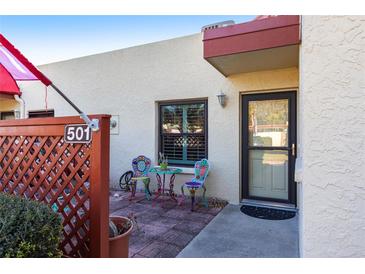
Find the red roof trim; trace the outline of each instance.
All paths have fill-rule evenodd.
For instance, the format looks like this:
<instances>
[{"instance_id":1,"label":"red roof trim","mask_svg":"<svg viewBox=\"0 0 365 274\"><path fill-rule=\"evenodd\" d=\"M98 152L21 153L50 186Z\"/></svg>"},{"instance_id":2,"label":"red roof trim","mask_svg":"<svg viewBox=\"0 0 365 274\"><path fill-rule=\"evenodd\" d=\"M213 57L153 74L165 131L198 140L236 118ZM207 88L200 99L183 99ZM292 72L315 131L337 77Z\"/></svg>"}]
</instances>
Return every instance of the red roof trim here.
<instances>
[{"instance_id":1,"label":"red roof trim","mask_svg":"<svg viewBox=\"0 0 365 274\"><path fill-rule=\"evenodd\" d=\"M203 41L231 36L237 35L246 34L259 31L266 30L294 25L300 25L300 15L295 15L293 16L284 16L270 17L263 19L251 21L243 23L215 29L210 29L205 31Z\"/></svg>"},{"instance_id":2,"label":"red roof trim","mask_svg":"<svg viewBox=\"0 0 365 274\"><path fill-rule=\"evenodd\" d=\"M300 16L277 16L235 25L205 31L203 42L205 59L209 58L254 51L291 45L300 44Z\"/></svg>"},{"instance_id":3,"label":"red roof trim","mask_svg":"<svg viewBox=\"0 0 365 274\"><path fill-rule=\"evenodd\" d=\"M19 92L5 91L0 91L0 94L15 95L17 95L21 96L21 92L19 90Z\"/></svg>"},{"instance_id":4,"label":"red roof trim","mask_svg":"<svg viewBox=\"0 0 365 274\"><path fill-rule=\"evenodd\" d=\"M0 35L0 43L11 53L35 76L41 81L44 85L49 86L52 82L35 67L22 53L18 50L1 34Z\"/></svg>"}]
</instances>

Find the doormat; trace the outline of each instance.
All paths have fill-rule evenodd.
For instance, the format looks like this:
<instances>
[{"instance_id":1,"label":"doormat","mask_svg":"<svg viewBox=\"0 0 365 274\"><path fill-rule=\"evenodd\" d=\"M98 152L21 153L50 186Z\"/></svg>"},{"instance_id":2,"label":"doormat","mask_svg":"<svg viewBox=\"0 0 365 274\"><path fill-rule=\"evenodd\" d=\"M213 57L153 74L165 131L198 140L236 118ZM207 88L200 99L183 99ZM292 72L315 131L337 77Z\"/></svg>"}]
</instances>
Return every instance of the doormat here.
<instances>
[{"instance_id":1,"label":"doormat","mask_svg":"<svg viewBox=\"0 0 365 274\"><path fill-rule=\"evenodd\" d=\"M296 214L296 212L279 209L268 208L264 207L260 207L247 205L243 205L240 210L245 214L256 218L272 220L283 220L293 218Z\"/></svg>"}]
</instances>

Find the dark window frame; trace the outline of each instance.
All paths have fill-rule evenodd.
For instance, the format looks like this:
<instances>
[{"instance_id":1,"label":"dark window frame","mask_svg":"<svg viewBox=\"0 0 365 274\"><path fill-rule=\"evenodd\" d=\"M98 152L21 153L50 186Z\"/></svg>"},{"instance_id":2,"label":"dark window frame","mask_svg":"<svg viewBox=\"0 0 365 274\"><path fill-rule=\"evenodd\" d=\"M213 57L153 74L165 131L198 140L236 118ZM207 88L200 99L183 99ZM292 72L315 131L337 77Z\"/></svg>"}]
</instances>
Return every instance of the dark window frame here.
<instances>
[{"instance_id":1,"label":"dark window frame","mask_svg":"<svg viewBox=\"0 0 365 274\"><path fill-rule=\"evenodd\" d=\"M158 124L159 122L158 129L158 152L162 152L162 136L165 135L175 136L194 135L203 135L205 139L205 158L208 159L208 98L201 98L203 99L183 100L175 100L159 102L158 105ZM190 133L180 133L176 134L172 133L163 133L162 126L163 125L162 120L163 117L161 116L162 112L162 107L166 106L175 105L189 105L192 104L204 104L204 112L205 116L204 123L204 134ZM193 167L195 163L169 163L169 165L174 166L189 167Z\"/></svg>"},{"instance_id":2,"label":"dark window frame","mask_svg":"<svg viewBox=\"0 0 365 274\"><path fill-rule=\"evenodd\" d=\"M55 116L55 112L54 109L49 109L47 110L43 109L45 110L34 110L28 111L28 118L32 119L35 118L44 118L53 117Z\"/></svg>"},{"instance_id":3,"label":"dark window frame","mask_svg":"<svg viewBox=\"0 0 365 274\"><path fill-rule=\"evenodd\" d=\"M3 118L7 115L13 115L15 120L15 112L13 111L2 111L4 112L0 112L0 120L6 120Z\"/></svg>"}]
</instances>

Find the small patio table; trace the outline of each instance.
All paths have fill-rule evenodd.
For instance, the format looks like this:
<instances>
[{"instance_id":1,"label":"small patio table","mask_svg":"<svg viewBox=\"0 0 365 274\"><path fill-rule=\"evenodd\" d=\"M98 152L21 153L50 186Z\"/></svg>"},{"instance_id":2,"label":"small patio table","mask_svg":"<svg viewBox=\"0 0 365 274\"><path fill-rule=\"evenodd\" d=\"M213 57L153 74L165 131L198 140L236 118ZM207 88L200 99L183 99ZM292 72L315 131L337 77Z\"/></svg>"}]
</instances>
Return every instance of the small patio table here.
<instances>
[{"instance_id":1,"label":"small patio table","mask_svg":"<svg viewBox=\"0 0 365 274\"><path fill-rule=\"evenodd\" d=\"M170 175L170 179L168 193L169 197L173 200L177 202L176 195L173 190L175 177L176 175L177 174L182 172L182 169L176 168L172 168L162 169L159 167L155 167L149 170L150 173L156 173L157 183L158 181L158 189L156 195L156 196L153 200L157 199L165 194L165 187L166 175ZM162 176L162 181L161 178L161 174Z\"/></svg>"}]
</instances>

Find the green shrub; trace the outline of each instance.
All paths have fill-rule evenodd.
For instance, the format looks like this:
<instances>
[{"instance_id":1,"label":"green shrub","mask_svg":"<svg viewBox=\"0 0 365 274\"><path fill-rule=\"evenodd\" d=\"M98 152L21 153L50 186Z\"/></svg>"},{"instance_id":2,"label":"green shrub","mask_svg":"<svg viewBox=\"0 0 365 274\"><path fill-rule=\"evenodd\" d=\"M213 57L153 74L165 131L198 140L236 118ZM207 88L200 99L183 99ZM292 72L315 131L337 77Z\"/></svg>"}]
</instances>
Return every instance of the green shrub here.
<instances>
[{"instance_id":1,"label":"green shrub","mask_svg":"<svg viewBox=\"0 0 365 274\"><path fill-rule=\"evenodd\" d=\"M0 257L13 257L22 258L31 257L35 258L40 257L60 257L62 254L59 248L62 230L61 219L59 215L55 213L45 204L11 195L0 193Z\"/></svg>"}]
</instances>

